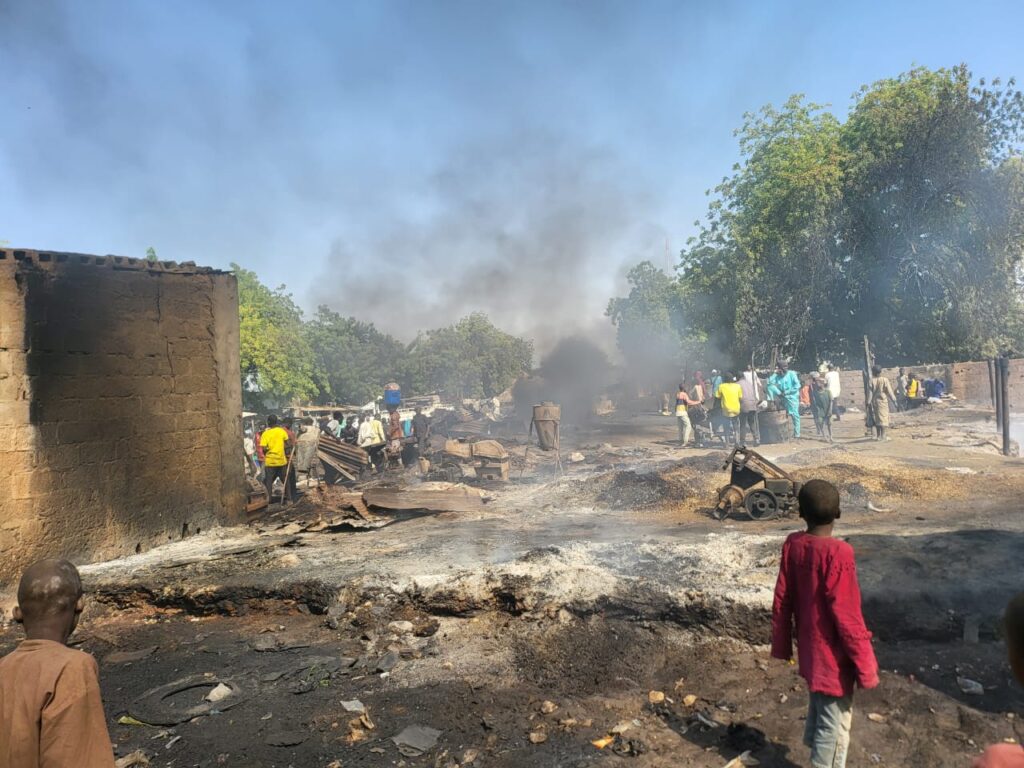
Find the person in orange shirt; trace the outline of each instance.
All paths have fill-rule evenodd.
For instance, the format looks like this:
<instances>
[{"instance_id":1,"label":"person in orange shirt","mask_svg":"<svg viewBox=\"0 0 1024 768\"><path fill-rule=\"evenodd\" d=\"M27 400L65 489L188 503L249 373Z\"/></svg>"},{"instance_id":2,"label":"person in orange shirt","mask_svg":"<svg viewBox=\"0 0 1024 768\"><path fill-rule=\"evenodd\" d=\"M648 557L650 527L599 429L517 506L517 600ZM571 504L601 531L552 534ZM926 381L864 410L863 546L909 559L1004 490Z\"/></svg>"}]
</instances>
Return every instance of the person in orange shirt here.
<instances>
[{"instance_id":1,"label":"person in orange shirt","mask_svg":"<svg viewBox=\"0 0 1024 768\"><path fill-rule=\"evenodd\" d=\"M113 768L115 764L100 693L97 662L90 654L67 647L67 641L76 627L84 604L82 585L77 569L67 560L42 560L26 569L19 585L13 618L24 626L26 640L0 661L0 765L21 768Z\"/></svg>"},{"instance_id":2,"label":"person in orange shirt","mask_svg":"<svg viewBox=\"0 0 1024 768\"><path fill-rule=\"evenodd\" d=\"M1014 675L1020 684L1024 686L1024 591L1014 597L1007 606L1004 619L1004 624L1009 662ZM1024 748L1019 744L997 744L987 748L984 753L972 763L972 768L1024 768Z\"/></svg>"}]
</instances>

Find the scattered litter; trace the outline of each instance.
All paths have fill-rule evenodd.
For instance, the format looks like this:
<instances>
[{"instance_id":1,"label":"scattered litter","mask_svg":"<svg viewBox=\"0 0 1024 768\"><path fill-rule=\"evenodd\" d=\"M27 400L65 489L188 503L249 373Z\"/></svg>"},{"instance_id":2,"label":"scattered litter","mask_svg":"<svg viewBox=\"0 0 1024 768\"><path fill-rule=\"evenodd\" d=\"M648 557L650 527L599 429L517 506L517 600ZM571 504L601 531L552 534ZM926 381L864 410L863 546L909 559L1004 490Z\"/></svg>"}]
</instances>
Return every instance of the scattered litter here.
<instances>
[{"instance_id":1,"label":"scattered litter","mask_svg":"<svg viewBox=\"0 0 1024 768\"><path fill-rule=\"evenodd\" d=\"M615 736L606 736L592 741L591 742L594 746L599 749L604 749L615 741Z\"/></svg>"},{"instance_id":2,"label":"scattered litter","mask_svg":"<svg viewBox=\"0 0 1024 768\"><path fill-rule=\"evenodd\" d=\"M627 732L633 725L631 721L622 721L615 726L615 727L611 729L610 734L618 735Z\"/></svg>"},{"instance_id":3,"label":"scattered litter","mask_svg":"<svg viewBox=\"0 0 1024 768\"><path fill-rule=\"evenodd\" d=\"M461 761L461 765L467 765L472 764L476 760L479 755L479 751L475 749L467 749L463 754Z\"/></svg>"},{"instance_id":4,"label":"scattered litter","mask_svg":"<svg viewBox=\"0 0 1024 768\"><path fill-rule=\"evenodd\" d=\"M142 726L151 727L149 723L143 722L129 715L124 715L119 718L117 722L122 725Z\"/></svg>"},{"instance_id":5,"label":"scattered litter","mask_svg":"<svg viewBox=\"0 0 1024 768\"><path fill-rule=\"evenodd\" d=\"M648 699L649 703L654 704L659 704L664 702L666 697L664 693L660 691L651 690L648 695Z\"/></svg>"},{"instance_id":6,"label":"scattered litter","mask_svg":"<svg viewBox=\"0 0 1024 768\"><path fill-rule=\"evenodd\" d=\"M568 460L571 463L579 463L585 461L585 456L583 453L576 451L569 453Z\"/></svg>"},{"instance_id":7,"label":"scattered litter","mask_svg":"<svg viewBox=\"0 0 1024 768\"><path fill-rule=\"evenodd\" d=\"M974 475L979 473L975 470L967 467L955 466L951 466L949 467L945 467L946 471L964 475Z\"/></svg>"},{"instance_id":8,"label":"scattered litter","mask_svg":"<svg viewBox=\"0 0 1024 768\"><path fill-rule=\"evenodd\" d=\"M698 698L695 694L687 694L683 699L683 704L687 707L691 707L697 702Z\"/></svg>"},{"instance_id":9,"label":"scattered litter","mask_svg":"<svg viewBox=\"0 0 1024 768\"><path fill-rule=\"evenodd\" d=\"M414 630L414 626L412 622L408 621L392 621L389 625L389 630L397 634L411 634Z\"/></svg>"},{"instance_id":10,"label":"scattered litter","mask_svg":"<svg viewBox=\"0 0 1024 768\"><path fill-rule=\"evenodd\" d=\"M554 712L558 709L558 705L551 701L545 700L541 705L540 709L541 713L546 714L550 714Z\"/></svg>"},{"instance_id":11,"label":"scattered litter","mask_svg":"<svg viewBox=\"0 0 1024 768\"><path fill-rule=\"evenodd\" d=\"M133 768L137 766L150 766L150 760L144 751L140 750L135 751L115 761L115 768Z\"/></svg>"},{"instance_id":12,"label":"scattered litter","mask_svg":"<svg viewBox=\"0 0 1024 768\"><path fill-rule=\"evenodd\" d=\"M206 701L213 703L219 702L233 695L233 690L228 686L223 683L217 683L219 684L215 687L204 697Z\"/></svg>"},{"instance_id":13,"label":"scattered litter","mask_svg":"<svg viewBox=\"0 0 1024 768\"><path fill-rule=\"evenodd\" d=\"M548 738L546 732L538 730L539 731L533 731L529 733L529 741L533 744L537 745L546 742Z\"/></svg>"},{"instance_id":14,"label":"scattered litter","mask_svg":"<svg viewBox=\"0 0 1024 768\"><path fill-rule=\"evenodd\" d=\"M887 722L887 718L883 715L875 712L870 712L867 716L870 721L877 723L883 723Z\"/></svg>"},{"instance_id":15,"label":"scattered litter","mask_svg":"<svg viewBox=\"0 0 1024 768\"><path fill-rule=\"evenodd\" d=\"M180 735L176 735L168 741L165 745L165 749L169 749L182 738Z\"/></svg>"},{"instance_id":16,"label":"scattered litter","mask_svg":"<svg viewBox=\"0 0 1024 768\"><path fill-rule=\"evenodd\" d=\"M868 501L867 506L868 511L875 513L890 513L894 511L892 508L887 508L879 507L875 506L872 502Z\"/></svg>"},{"instance_id":17,"label":"scattered litter","mask_svg":"<svg viewBox=\"0 0 1024 768\"><path fill-rule=\"evenodd\" d=\"M362 713L366 711L363 703L357 699L347 701L342 701L341 704L343 708L346 712Z\"/></svg>"},{"instance_id":18,"label":"scattered litter","mask_svg":"<svg viewBox=\"0 0 1024 768\"><path fill-rule=\"evenodd\" d=\"M429 727L417 725L405 727L399 734L391 738L402 755L408 757L417 757L433 748L442 732Z\"/></svg>"},{"instance_id":19,"label":"scattered litter","mask_svg":"<svg viewBox=\"0 0 1024 768\"><path fill-rule=\"evenodd\" d=\"M959 688L964 693L970 695L984 695L984 688L981 683L965 677L960 677L958 676L956 680Z\"/></svg>"},{"instance_id":20,"label":"scattered litter","mask_svg":"<svg viewBox=\"0 0 1024 768\"><path fill-rule=\"evenodd\" d=\"M696 717L700 722L700 723L709 728L718 728L721 724L707 716L702 712L697 712Z\"/></svg>"}]
</instances>

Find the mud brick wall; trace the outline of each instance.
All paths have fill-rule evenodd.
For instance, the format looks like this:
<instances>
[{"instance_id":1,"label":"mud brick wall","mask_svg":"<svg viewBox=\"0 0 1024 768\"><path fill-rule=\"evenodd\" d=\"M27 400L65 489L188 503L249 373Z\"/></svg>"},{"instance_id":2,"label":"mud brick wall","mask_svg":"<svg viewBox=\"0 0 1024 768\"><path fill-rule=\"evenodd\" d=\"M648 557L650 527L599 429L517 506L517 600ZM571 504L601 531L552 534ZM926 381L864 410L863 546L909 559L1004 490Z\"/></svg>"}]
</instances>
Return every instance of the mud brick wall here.
<instances>
[{"instance_id":1,"label":"mud brick wall","mask_svg":"<svg viewBox=\"0 0 1024 768\"><path fill-rule=\"evenodd\" d=\"M216 525L244 520L245 482L242 467L237 288L234 275L196 267L113 257L0 250L0 427L6 438L0 451L0 585L12 583L25 565L41 557L60 556L79 562L127 554Z\"/></svg>"},{"instance_id":2,"label":"mud brick wall","mask_svg":"<svg viewBox=\"0 0 1024 768\"><path fill-rule=\"evenodd\" d=\"M986 361L973 361L956 363L903 366L907 372L913 372L922 378L941 378L946 384L948 393L955 395L957 399L967 404L991 407L988 365ZM840 372L842 391L840 402L844 407L864 408L863 378L860 370L845 370ZM1024 359L1011 359L1009 373L1009 399L1011 409L1024 407ZM895 384L899 367L883 368L883 373Z\"/></svg>"}]
</instances>

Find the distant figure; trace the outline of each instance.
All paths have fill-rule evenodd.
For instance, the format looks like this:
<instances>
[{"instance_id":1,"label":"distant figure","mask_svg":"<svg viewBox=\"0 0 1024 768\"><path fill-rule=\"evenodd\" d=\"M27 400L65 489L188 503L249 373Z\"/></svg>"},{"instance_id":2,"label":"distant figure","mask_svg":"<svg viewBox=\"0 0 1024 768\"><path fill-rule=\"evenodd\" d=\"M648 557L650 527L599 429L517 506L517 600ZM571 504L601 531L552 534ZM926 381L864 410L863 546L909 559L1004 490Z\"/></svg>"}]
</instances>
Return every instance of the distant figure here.
<instances>
[{"instance_id":1,"label":"distant figure","mask_svg":"<svg viewBox=\"0 0 1024 768\"><path fill-rule=\"evenodd\" d=\"M327 424L327 431L333 436L340 439L343 421L342 413L338 411L333 411L330 421Z\"/></svg>"},{"instance_id":2,"label":"distant figure","mask_svg":"<svg viewBox=\"0 0 1024 768\"><path fill-rule=\"evenodd\" d=\"M739 446L739 417L741 412L742 392L741 386L737 383L735 374L729 370L725 375L718 389L718 399L720 404L726 439L732 442L735 446Z\"/></svg>"},{"instance_id":3,"label":"distant figure","mask_svg":"<svg viewBox=\"0 0 1024 768\"><path fill-rule=\"evenodd\" d=\"M814 373L811 378L811 408L818 434L822 436L829 442L833 442L832 429L832 398L824 377Z\"/></svg>"},{"instance_id":4,"label":"distant figure","mask_svg":"<svg viewBox=\"0 0 1024 768\"><path fill-rule=\"evenodd\" d=\"M680 383L678 391L676 395L674 412L677 420L680 447L688 444L693 433L693 429L689 414L689 408L695 406L700 405L701 401L693 398L687 393L685 383Z\"/></svg>"},{"instance_id":5,"label":"distant figure","mask_svg":"<svg viewBox=\"0 0 1024 768\"><path fill-rule=\"evenodd\" d=\"M711 371L711 390L710 394L712 398L718 399L718 390L723 381L723 377L716 368Z\"/></svg>"},{"instance_id":6,"label":"distant figure","mask_svg":"<svg viewBox=\"0 0 1024 768\"><path fill-rule=\"evenodd\" d=\"M906 373L904 368L900 367L896 383L896 393L897 397L896 401L897 407L897 412L907 410L907 398L909 382L909 378Z\"/></svg>"},{"instance_id":7,"label":"distant figure","mask_svg":"<svg viewBox=\"0 0 1024 768\"><path fill-rule=\"evenodd\" d=\"M296 440L295 454L293 460L293 476L297 477L297 472L305 472L310 479L316 470L317 454L319 439L319 434L311 417L304 417L303 422L303 427Z\"/></svg>"},{"instance_id":8,"label":"distant figure","mask_svg":"<svg viewBox=\"0 0 1024 768\"><path fill-rule=\"evenodd\" d=\"M801 418L799 408L799 395L801 386L797 373L789 369L788 361L783 360L778 363L776 373L769 378L767 388L769 396L780 400L791 420L794 438L799 440L801 431Z\"/></svg>"},{"instance_id":9,"label":"distant figure","mask_svg":"<svg viewBox=\"0 0 1024 768\"><path fill-rule=\"evenodd\" d=\"M1003 622L1009 663L1019 684L1024 686L1024 591L1014 597L1007 606ZM1024 748L1019 744L1004 744L991 745L972 764L972 768L1024 768Z\"/></svg>"},{"instance_id":10,"label":"distant figure","mask_svg":"<svg viewBox=\"0 0 1024 768\"><path fill-rule=\"evenodd\" d=\"M17 648L0 661L0 766L15 768L113 768L115 763L101 698L97 663L91 655L67 647L67 642L77 625L84 601L80 577L74 565L64 560L43 560L26 568L20 582L12 618L24 627L26 638Z\"/></svg>"},{"instance_id":11,"label":"distant figure","mask_svg":"<svg viewBox=\"0 0 1024 768\"><path fill-rule=\"evenodd\" d=\"M890 424L889 401L895 402L895 393L889 380L882 375L881 366L875 365L871 369L872 377L869 383L869 397L868 412L869 426L874 426L876 440L880 441L887 440L886 431Z\"/></svg>"},{"instance_id":12,"label":"distant figure","mask_svg":"<svg viewBox=\"0 0 1024 768\"><path fill-rule=\"evenodd\" d=\"M813 479L804 484L798 494L800 515L806 522L807 531L790 534L783 545L772 613L772 657L787 661L792 658L793 625L795 620L800 675L806 680L809 691L809 705L803 741L811 750L810 764L814 766L841 768L845 766L849 748L853 696L855 684L864 689L875 688L879 683L878 666L863 617L853 549L848 543L832 537L834 523L840 516L840 498L836 488L825 480Z\"/></svg>"},{"instance_id":13,"label":"distant figure","mask_svg":"<svg viewBox=\"0 0 1024 768\"><path fill-rule=\"evenodd\" d=\"M356 444L358 437L358 431L357 420L355 416L349 416L347 419L341 434L341 438L345 443Z\"/></svg>"},{"instance_id":14,"label":"distant figure","mask_svg":"<svg viewBox=\"0 0 1024 768\"><path fill-rule=\"evenodd\" d=\"M694 374L694 385L691 392L691 397L697 400L703 404L708 398L707 384L703 376L702 372L698 370Z\"/></svg>"},{"instance_id":15,"label":"distant figure","mask_svg":"<svg viewBox=\"0 0 1024 768\"><path fill-rule=\"evenodd\" d=\"M289 433L279 425L276 415L269 415L267 419L268 428L261 435L260 444L264 451L265 461L264 482L269 501L273 501L273 484L276 479L280 479L284 488L282 494L282 504L291 499L291 488L286 478L288 461L288 455L295 444L289 441Z\"/></svg>"},{"instance_id":16,"label":"distant figure","mask_svg":"<svg viewBox=\"0 0 1024 768\"><path fill-rule=\"evenodd\" d=\"M825 375L826 386L829 392L832 404L832 410L836 421L840 421L839 400L842 391L840 375L839 372L834 365L828 365L828 371Z\"/></svg>"},{"instance_id":17,"label":"distant figure","mask_svg":"<svg viewBox=\"0 0 1024 768\"><path fill-rule=\"evenodd\" d=\"M404 436L400 415L396 409L389 412L388 427L389 452L396 455L401 453L402 443Z\"/></svg>"},{"instance_id":18,"label":"distant figure","mask_svg":"<svg viewBox=\"0 0 1024 768\"><path fill-rule=\"evenodd\" d=\"M419 455L424 456L429 452L429 434L430 428L429 419L422 412L422 407L416 407L414 416L412 420L412 433L416 443Z\"/></svg>"},{"instance_id":19,"label":"distant figure","mask_svg":"<svg viewBox=\"0 0 1024 768\"><path fill-rule=\"evenodd\" d=\"M750 431L755 447L760 445L760 437L758 413L762 399L762 393L759 380L752 366L748 365L739 383L742 391L741 406L741 411L739 419L740 431L740 444L747 445L747 432Z\"/></svg>"}]
</instances>

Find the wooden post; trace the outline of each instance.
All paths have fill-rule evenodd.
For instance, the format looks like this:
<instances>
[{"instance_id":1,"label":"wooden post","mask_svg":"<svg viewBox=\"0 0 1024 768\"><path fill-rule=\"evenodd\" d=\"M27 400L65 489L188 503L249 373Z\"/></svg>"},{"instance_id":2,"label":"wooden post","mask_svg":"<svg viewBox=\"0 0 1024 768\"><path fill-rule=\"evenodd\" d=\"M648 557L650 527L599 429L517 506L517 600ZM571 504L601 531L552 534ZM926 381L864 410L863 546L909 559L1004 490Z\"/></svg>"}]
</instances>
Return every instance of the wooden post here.
<instances>
[{"instance_id":1,"label":"wooden post","mask_svg":"<svg viewBox=\"0 0 1024 768\"><path fill-rule=\"evenodd\" d=\"M1006 356L1000 358L1001 375L1000 380L1002 407L1002 434L1003 456L1010 456L1010 407L1008 394L1009 360Z\"/></svg>"},{"instance_id":2,"label":"wooden post","mask_svg":"<svg viewBox=\"0 0 1024 768\"><path fill-rule=\"evenodd\" d=\"M1001 364L999 358L995 358L990 361L993 371L993 387L995 414L996 428L997 433L1001 432L1003 423L1002 410Z\"/></svg>"},{"instance_id":3,"label":"wooden post","mask_svg":"<svg viewBox=\"0 0 1024 768\"><path fill-rule=\"evenodd\" d=\"M864 355L865 365L863 373L864 401L865 419L867 419L870 407L870 386L872 359L869 340L865 334L863 342L864 344Z\"/></svg>"},{"instance_id":4,"label":"wooden post","mask_svg":"<svg viewBox=\"0 0 1024 768\"><path fill-rule=\"evenodd\" d=\"M990 388L990 400L993 407L995 407L996 403L995 376L995 366L994 359L987 359L987 364Z\"/></svg>"}]
</instances>

